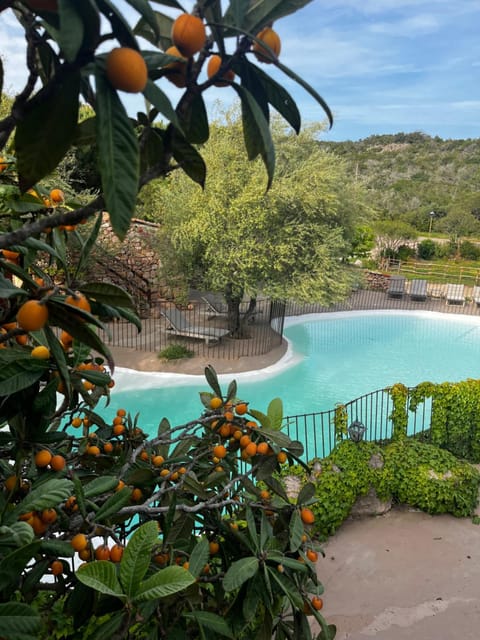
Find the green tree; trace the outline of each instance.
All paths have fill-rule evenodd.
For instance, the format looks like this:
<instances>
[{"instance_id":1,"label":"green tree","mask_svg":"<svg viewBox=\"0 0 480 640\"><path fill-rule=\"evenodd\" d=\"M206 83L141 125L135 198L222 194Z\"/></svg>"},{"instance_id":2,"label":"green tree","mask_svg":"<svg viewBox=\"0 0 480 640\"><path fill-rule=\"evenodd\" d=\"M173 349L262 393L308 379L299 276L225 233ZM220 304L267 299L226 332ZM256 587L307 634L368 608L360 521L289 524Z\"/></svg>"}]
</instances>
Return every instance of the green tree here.
<instances>
[{"instance_id":1,"label":"green tree","mask_svg":"<svg viewBox=\"0 0 480 640\"><path fill-rule=\"evenodd\" d=\"M375 224L376 242L375 253L378 258L384 257L387 253L396 254L400 247L413 240L417 237L417 231L410 225L401 221L387 220L379 221Z\"/></svg>"},{"instance_id":2,"label":"green tree","mask_svg":"<svg viewBox=\"0 0 480 640\"><path fill-rule=\"evenodd\" d=\"M172 276L183 272L187 284L224 293L229 307L230 329L242 333L239 304L245 294L254 299L260 292L275 299L290 299L302 302L316 301L328 304L344 297L349 289L349 274L342 261L350 252L350 240L353 235L353 224L365 215L364 195L360 188L348 179L343 163L320 149L315 139L316 129L312 128L297 137L283 129L277 119L273 126L278 159L276 179L270 190L266 193L264 172L259 162L249 163L246 155L241 153L242 128L238 111L221 115L211 130L210 138L201 151L211 170L203 192L178 172L169 178L167 187L163 185L152 187L152 192L141 194L144 209L163 224L162 245L171 249L162 253L165 270Z\"/></svg>"}]
</instances>

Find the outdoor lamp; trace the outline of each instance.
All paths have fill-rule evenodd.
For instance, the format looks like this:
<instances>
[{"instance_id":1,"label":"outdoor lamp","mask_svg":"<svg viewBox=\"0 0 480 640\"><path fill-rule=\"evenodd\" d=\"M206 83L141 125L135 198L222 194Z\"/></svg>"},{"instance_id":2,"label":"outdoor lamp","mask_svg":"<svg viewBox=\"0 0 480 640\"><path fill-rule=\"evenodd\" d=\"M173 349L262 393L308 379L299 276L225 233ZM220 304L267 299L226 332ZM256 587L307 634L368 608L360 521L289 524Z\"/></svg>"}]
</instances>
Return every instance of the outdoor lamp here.
<instances>
[{"instance_id":1,"label":"outdoor lamp","mask_svg":"<svg viewBox=\"0 0 480 640\"><path fill-rule=\"evenodd\" d=\"M366 428L363 423L357 419L352 422L348 428L348 432L350 439L354 442L360 442L363 438Z\"/></svg>"}]
</instances>

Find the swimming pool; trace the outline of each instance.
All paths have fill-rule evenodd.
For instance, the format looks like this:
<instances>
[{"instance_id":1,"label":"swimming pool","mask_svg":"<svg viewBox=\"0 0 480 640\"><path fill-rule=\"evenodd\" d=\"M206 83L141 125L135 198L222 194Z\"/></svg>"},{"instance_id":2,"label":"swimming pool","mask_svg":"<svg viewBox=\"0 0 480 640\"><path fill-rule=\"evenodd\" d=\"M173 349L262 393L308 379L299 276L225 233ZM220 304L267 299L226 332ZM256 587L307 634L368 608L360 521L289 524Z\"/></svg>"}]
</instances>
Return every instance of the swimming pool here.
<instances>
[{"instance_id":1,"label":"swimming pool","mask_svg":"<svg viewBox=\"0 0 480 640\"><path fill-rule=\"evenodd\" d=\"M233 377L238 381L239 397L250 402L251 407L265 411L271 399L278 396L283 399L285 416L333 409L336 403L345 403L362 395L398 382L413 386L425 380L435 382L452 381L480 377L480 322L478 318L427 312L397 312L373 311L313 315L287 319L285 333L290 345L286 355L278 364L260 371L220 376L223 389ZM172 424L180 424L196 417L203 411L197 393L209 389L203 376L183 376L161 373L142 373L120 370L115 375L116 383L110 407L97 409L107 420L112 418L120 405L133 414L140 412L139 424L148 434L153 434L162 418L167 417Z\"/></svg>"}]
</instances>

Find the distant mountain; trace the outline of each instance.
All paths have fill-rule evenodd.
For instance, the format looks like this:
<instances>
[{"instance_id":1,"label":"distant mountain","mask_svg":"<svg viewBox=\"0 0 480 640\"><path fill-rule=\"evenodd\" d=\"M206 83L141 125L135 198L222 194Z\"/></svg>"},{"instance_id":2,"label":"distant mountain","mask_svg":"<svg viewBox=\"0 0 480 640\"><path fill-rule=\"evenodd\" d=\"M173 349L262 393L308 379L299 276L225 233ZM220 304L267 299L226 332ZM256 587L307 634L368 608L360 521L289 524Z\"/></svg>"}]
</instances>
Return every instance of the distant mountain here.
<instances>
[{"instance_id":1,"label":"distant mountain","mask_svg":"<svg viewBox=\"0 0 480 640\"><path fill-rule=\"evenodd\" d=\"M429 211L444 211L448 215L435 222L435 229L449 233L460 225L462 236L480 232L480 224L471 213L477 209L480 214L480 139L444 140L438 137L433 138L420 132L389 135L375 135L358 141L332 142L320 142L319 144L344 159L351 169L352 178L363 182L371 192L371 202L381 218L401 219L414 225L421 231L428 231L430 220Z\"/></svg>"}]
</instances>

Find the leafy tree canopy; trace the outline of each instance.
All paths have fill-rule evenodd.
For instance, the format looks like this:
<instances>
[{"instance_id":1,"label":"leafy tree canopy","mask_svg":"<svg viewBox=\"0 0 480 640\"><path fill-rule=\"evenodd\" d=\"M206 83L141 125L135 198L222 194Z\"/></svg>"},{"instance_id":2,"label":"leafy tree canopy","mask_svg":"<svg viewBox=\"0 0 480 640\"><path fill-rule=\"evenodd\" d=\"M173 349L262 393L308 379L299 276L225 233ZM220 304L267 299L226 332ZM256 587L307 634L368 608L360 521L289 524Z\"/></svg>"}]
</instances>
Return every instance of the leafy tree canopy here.
<instances>
[{"instance_id":1,"label":"leafy tree canopy","mask_svg":"<svg viewBox=\"0 0 480 640\"><path fill-rule=\"evenodd\" d=\"M212 126L210 139L202 149L203 156L211 170L203 192L180 173L173 174L166 184L157 184L141 194L143 210L163 225L163 242L174 250L161 253L166 259L166 267L172 274L182 269L189 284L224 292L230 285L236 294L256 296L259 291L275 298L287 298L303 301L315 300L328 303L343 295L348 287L348 277L341 260L349 254L353 226L367 214L363 189L347 178L344 163L332 160L332 155L318 148L315 137L319 127L309 129L297 137L286 131L277 119L273 126L278 158L277 177L271 189L265 193L265 175L259 162L249 163L245 154L240 152L242 145L241 121L237 112L230 111L220 115ZM176 264L167 261L172 255Z\"/></svg>"}]
</instances>

